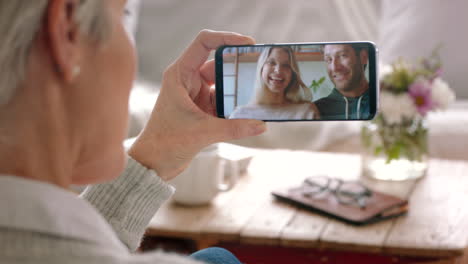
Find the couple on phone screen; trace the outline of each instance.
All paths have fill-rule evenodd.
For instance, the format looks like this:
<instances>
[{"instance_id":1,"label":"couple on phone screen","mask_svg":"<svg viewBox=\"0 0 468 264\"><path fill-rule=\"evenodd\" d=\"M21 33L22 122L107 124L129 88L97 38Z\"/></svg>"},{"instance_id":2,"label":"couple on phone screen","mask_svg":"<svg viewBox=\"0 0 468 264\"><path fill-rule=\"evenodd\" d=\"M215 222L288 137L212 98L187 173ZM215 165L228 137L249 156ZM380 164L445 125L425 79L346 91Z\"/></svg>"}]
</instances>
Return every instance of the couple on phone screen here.
<instances>
[{"instance_id":1,"label":"couple on phone screen","mask_svg":"<svg viewBox=\"0 0 468 264\"><path fill-rule=\"evenodd\" d=\"M366 118L370 115L369 102L369 85L364 73L368 60L368 51L364 48L350 44L330 44L324 46L323 53L328 75L335 87L329 95L312 103L312 93L302 80L300 71L294 51L287 46L266 47L260 55L257 64L255 87L255 94L250 104L237 107L230 116L231 119L242 118L252 118L264 120L305 120L320 119L329 120Z\"/></svg>"}]
</instances>

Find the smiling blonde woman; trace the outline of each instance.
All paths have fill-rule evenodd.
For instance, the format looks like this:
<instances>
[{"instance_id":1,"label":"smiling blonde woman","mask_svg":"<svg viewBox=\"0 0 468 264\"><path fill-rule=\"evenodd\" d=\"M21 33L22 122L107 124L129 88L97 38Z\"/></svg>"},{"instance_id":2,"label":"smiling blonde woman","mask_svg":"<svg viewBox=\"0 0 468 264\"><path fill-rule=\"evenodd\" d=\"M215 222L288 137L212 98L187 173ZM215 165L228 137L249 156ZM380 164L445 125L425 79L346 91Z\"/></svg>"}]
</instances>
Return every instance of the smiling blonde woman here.
<instances>
[{"instance_id":1,"label":"smiling blonde woman","mask_svg":"<svg viewBox=\"0 0 468 264\"><path fill-rule=\"evenodd\" d=\"M127 0L0 0L0 123L0 251L0 263L199 263L195 259L207 260L211 263L239 263L234 257L221 249L211 249L186 257L166 254L161 252L133 255L141 240L147 225L162 203L170 197L174 189L165 182L179 175L199 150L212 143L259 134L265 130L265 123L254 120L225 120L213 117L212 92L209 88L214 79L214 62L206 61L210 51L224 44L240 45L254 43L251 38L228 32L202 31L182 55L165 72L160 94L149 122L127 154L122 145L127 130L129 93L135 76L136 62L134 46L123 23L126 14ZM80 197L69 191L71 184L91 184Z\"/></svg>"},{"instance_id":2,"label":"smiling blonde woman","mask_svg":"<svg viewBox=\"0 0 468 264\"><path fill-rule=\"evenodd\" d=\"M265 47L258 58L257 64L255 86L255 94L252 101L247 105L238 106L229 117L230 119L247 118L253 118L263 120L306 120L319 119L319 112L312 100L312 93L302 80L299 66L293 50L287 46L278 46L276 47Z\"/></svg>"}]
</instances>

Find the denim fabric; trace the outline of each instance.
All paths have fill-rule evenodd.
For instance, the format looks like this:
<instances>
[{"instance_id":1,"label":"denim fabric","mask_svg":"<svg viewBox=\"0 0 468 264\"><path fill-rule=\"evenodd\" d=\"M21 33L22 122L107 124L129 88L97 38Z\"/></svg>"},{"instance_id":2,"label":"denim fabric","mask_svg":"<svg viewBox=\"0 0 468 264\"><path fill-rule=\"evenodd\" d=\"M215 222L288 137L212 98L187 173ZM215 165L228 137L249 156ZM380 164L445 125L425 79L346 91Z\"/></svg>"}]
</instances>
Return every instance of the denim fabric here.
<instances>
[{"instance_id":1,"label":"denim fabric","mask_svg":"<svg viewBox=\"0 0 468 264\"><path fill-rule=\"evenodd\" d=\"M196 252L191 255L191 257L197 260L202 261L208 264L241 264L241 262L230 252L224 249L215 247L211 247L211 248L204 249Z\"/></svg>"}]
</instances>

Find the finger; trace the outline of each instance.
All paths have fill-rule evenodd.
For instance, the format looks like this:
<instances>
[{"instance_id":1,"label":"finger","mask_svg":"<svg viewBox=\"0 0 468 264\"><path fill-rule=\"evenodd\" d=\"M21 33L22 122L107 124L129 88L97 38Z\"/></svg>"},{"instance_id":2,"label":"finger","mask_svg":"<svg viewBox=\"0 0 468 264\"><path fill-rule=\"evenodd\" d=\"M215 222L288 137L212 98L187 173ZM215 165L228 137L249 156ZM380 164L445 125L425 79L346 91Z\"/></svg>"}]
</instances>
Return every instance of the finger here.
<instances>
[{"instance_id":1,"label":"finger","mask_svg":"<svg viewBox=\"0 0 468 264\"><path fill-rule=\"evenodd\" d=\"M210 102L213 110L211 114L214 116L217 116L216 109L216 92L214 87L211 87L210 90Z\"/></svg>"},{"instance_id":2,"label":"finger","mask_svg":"<svg viewBox=\"0 0 468 264\"><path fill-rule=\"evenodd\" d=\"M199 69L206 61L211 51L223 45L245 45L254 44L253 38L236 33L230 32L213 31L207 30L202 30L195 39L184 52L180 58L181 67L182 66L190 71L194 71Z\"/></svg>"},{"instance_id":3,"label":"finger","mask_svg":"<svg viewBox=\"0 0 468 264\"><path fill-rule=\"evenodd\" d=\"M201 75L203 79L208 83L206 84L213 85L215 82L215 62L214 60L210 60L203 64L203 65L200 70Z\"/></svg>"},{"instance_id":4,"label":"finger","mask_svg":"<svg viewBox=\"0 0 468 264\"><path fill-rule=\"evenodd\" d=\"M234 119L230 120L217 118L212 118L211 121L210 127L212 131L209 132L210 136L210 143L221 142L235 139L239 139L251 136L255 136L261 134L266 131L266 127L265 122L259 120L247 119Z\"/></svg>"},{"instance_id":5,"label":"finger","mask_svg":"<svg viewBox=\"0 0 468 264\"><path fill-rule=\"evenodd\" d=\"M214 111L214 105L213 105L211 100L212 92L210 87L206 84L201 87L199 92L197 96L193 101L201 110L210 115L213 115Z\"/></svg>"}]
</instances>

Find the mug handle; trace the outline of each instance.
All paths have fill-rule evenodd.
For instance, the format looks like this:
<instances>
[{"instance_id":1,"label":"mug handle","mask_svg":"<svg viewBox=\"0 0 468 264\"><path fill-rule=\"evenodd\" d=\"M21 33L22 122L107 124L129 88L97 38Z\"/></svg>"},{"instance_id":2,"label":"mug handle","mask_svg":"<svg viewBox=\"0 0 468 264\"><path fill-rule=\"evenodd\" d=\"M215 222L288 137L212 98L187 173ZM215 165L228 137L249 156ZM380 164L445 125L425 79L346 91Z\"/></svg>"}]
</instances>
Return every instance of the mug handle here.
<instances>
[{"instance_id":1,"label":"mug handle","mask_svg":"<svg viewBox=\"0 0 468 264\"><path fill-rule=\"evenodd\" d=\"M221 158L218 174L219 176L220 182L218 185L218 190L223 192L231 190L237 181L239 176L239 171L238 162L233 162L235 161L228 160ZM230 172L227 177L225 173L225 168L228 164L229 162Z\"/></svg>"}]
</instances>

